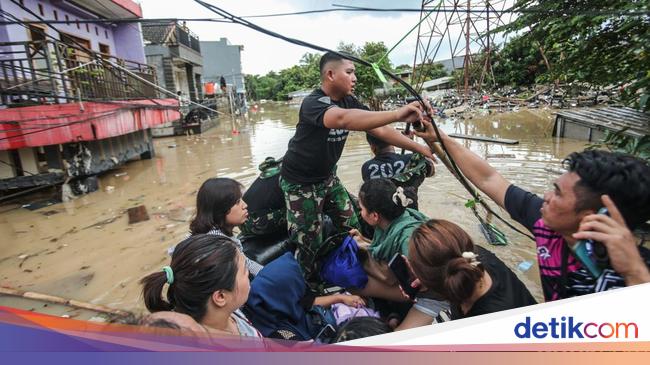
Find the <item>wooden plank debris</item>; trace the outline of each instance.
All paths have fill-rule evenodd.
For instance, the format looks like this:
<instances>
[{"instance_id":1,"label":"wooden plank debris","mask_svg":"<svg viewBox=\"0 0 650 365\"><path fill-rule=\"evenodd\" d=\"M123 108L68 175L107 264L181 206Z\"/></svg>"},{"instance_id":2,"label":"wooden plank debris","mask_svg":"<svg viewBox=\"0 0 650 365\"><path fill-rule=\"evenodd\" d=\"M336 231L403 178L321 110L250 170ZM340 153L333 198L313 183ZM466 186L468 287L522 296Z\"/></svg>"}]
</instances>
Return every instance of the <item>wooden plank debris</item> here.
<instances>
[{"instance_id":1,"label":"wooden plank debris","mask_svg":"<svg viewBox=\"0 0 650 365\"><path fill-rule=\"evenodd\" d=\"M493 138L489 137L475 136L460 134L449 134L449 136L455 138L472 140L484 142L494 143L501 144L514 145L519 143L519 141L511 139Z\"/></svg>"}]
</instances>

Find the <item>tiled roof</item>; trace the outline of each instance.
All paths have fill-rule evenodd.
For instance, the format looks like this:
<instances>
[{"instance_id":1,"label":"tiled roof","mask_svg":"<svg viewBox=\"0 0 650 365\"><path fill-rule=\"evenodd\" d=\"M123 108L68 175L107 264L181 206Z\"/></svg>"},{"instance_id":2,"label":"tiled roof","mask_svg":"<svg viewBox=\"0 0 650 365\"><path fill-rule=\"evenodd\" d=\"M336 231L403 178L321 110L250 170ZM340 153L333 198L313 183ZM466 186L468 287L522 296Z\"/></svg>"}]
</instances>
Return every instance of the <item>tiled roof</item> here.
<instances>
[{"instance_id":1,"label":"tiled roof","mask_svg":"<svg viewBox=\"0 0 650 365\"><path fill-rule=\"evenodd\" d=\"M174 30L175 23L172 22L168 24L152 23L142 23L142 27L143 39L154 44L160 44L164 43L170 31Z\"/></svg>"}]
</instances>

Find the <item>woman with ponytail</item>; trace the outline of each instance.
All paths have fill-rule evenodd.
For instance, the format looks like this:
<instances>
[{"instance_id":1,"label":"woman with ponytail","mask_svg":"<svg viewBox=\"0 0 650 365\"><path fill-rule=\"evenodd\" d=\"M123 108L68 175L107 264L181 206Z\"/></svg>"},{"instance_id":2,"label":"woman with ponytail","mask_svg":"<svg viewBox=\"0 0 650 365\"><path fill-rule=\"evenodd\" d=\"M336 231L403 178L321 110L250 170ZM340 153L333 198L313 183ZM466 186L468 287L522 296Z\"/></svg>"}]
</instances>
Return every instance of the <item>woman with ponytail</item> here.
<instances>
[{"instance_id":1,"label":"woman with ponytail","mask_svg":"<svg viewBox=\"0 0 650 365\"><path fill-rule=\"evenodd\" d=\"M165 266L159 271L151 274L142 279L144 303L150 312L171 311L186 314L206 328L209 333L215 333L257 337L262 337L259 333L248 321L239 309L247 300L250 288L250 284L244 256L232 240L224 236L209 234L197 234L191 236L176 246L169 266ZM167 285L167 291L164 299L162 292Z\"/></svg>"},{"instance_id":2,"label":"woman with ponytail","mask_svg":"<svg viewBox=\"0 0 650 365\"><path fill-rule=\"evenodd\" d=\"M454 223L444 220L433 219L418 227L413 233L409 246L408 260L416 278L414 284L437 293L451 304L451 319L463 318L536 304L535 300L525 286L507 266L494 254L479 246L474 245L469 235ZM399 329L404 329L431 324L434 318L416 312L418 307L414 307Z\"/></svg>"}]
</instances>

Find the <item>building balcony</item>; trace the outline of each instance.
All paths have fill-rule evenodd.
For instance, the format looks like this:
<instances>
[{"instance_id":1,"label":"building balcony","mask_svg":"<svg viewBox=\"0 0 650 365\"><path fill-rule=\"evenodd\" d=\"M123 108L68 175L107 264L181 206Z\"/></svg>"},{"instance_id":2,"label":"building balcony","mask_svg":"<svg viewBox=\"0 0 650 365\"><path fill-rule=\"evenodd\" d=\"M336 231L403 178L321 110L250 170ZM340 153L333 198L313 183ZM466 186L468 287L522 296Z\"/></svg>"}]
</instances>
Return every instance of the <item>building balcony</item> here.
<instances>
[{"instance_id":1,"label":"building balcony","mask_svg":"<svg viewBox=\"0 0 650 365\"><path fill-rule=\"evenodd\" d=\"M0 103L11 107L42 104L56 104L77 101L100 101L159 98L159 91L140 79L156 84L156 73L154 67L144 64L94 52L87 53L60 41L31 41L27 42L0 42Z\"/></svg>"},{"instance_id":2,"label":"building balcony","mask_svg":"<svg viewBox=\"0 0 650 365\"><path fill-rule=\"evenodd\" d=\"M186 26L174 22L166 24L142 24L143 36L146 45L151 49L153 53L168 53L168 56L182 59L195 65L202 65L202 60L200 44L198 36L191 32ZM167 48L169 51L160 52L159 47Z\"/></svg>"}]
</instances>

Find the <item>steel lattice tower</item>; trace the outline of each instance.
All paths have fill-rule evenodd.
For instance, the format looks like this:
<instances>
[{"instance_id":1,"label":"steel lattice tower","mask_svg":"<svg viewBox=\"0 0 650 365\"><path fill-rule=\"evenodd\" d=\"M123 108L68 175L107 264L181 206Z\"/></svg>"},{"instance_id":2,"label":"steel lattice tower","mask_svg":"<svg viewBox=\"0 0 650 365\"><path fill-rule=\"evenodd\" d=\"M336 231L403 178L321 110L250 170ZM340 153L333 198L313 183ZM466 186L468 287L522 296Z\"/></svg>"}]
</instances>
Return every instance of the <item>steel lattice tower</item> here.
<instances>
[{"instance_id":1,"label":"steel lattice tower","mask_svg":"<svg viewBox=\"0 0 650 365\"><path fill-rule=\"evenodd\" d=\"M464 70L463 87L465 98L469 91L469 71L473 64L471 56L481 52L486 52L486 57L483 63L479 86L489 79L494 83L490 60L490 53L494 46L496 34L493 30L510 22L512 14L502 12L512 7L514 0L473 1L469 0L423 0L421 8L416 49L413 66L413 76L412 83L419 92L426 77L424 73L416 73L417 68L433 62L450 58L454 69L461 65Z\"/></svg>"}]
</instances>

